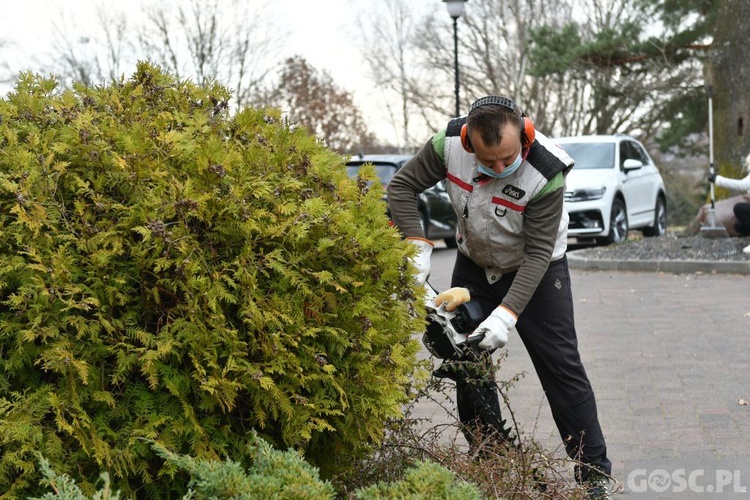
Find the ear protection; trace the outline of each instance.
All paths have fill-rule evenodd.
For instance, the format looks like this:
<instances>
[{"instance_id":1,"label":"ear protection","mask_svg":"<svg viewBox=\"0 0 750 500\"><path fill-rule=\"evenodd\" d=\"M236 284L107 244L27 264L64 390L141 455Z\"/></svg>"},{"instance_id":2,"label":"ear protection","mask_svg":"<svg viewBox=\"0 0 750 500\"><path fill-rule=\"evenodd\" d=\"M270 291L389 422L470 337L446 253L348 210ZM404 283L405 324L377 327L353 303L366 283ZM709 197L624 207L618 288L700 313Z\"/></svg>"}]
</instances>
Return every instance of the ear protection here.
<instances>
[{"instance_id":1,"label":"ear protection","mask_svg":"<svg viewBox=\"0 0 750 500\"><path fill-rule=\"evenodd\" d=\"M518 116L521 130L521 135L522 149L527 150L535 140L535 129L532 121L522 113L518 109L514 101L506 97L490 95L479 99L470 105L469 115L476 109L483 106L494 105L501 106L511 110ZM461 144L466 151L470 153L475 153L469 137L467 124L463 124L460 133Z\"/></svg>"}]
</instances>

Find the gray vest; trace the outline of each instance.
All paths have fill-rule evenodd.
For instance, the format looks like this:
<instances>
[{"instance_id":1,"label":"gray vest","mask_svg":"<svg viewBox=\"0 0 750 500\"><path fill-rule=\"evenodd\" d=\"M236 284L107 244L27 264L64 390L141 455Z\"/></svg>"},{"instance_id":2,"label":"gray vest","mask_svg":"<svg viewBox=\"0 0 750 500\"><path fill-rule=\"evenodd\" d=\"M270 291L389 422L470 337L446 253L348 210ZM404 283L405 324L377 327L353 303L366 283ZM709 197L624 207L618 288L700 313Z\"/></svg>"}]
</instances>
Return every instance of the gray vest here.
<instances>
[{"instance_id":1,"label":"gray vest","mask_svg":"<svg viewBox=\"0 0 750 500\"><path fill-rule=\"evenodd\" d=\"M458 216L457 239L459 250L477 264L485 269L488 281L493 283L505 272L516 270L523 262L525 237L524 212L527 205L547 184L558 173L572 167L574 161L547 137L537 131L535 141L521 165L514 173L504 178L493 178L479 174L475 155L466 152L461 144L459 128L465 121L465 117L454 119L449 125L446 132L444 157L447 168L447 190L453 206ZM568 214L563 212L551 260L562 258L567 247Z\"/></svg>"}]
</instances>

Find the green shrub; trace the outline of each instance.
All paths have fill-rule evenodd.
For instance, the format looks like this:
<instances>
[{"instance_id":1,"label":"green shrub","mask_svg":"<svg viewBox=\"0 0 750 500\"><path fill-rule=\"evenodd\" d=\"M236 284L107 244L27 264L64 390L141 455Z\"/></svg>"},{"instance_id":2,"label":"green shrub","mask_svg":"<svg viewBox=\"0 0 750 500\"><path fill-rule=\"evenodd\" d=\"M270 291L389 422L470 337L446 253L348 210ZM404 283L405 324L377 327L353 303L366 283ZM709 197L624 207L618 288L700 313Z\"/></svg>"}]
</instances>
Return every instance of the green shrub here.
<instances>
[{"instance_id":1,"label":"green shrub","mask_svg":"<svg viewBox=\"0 0 750 500\"><path fill-rule=\"evenodd\" d=\"M58 91L56 80L25 73L0 106L0 448L0 490L16 496L39 490L34 452L42 452L55 470L71 475L86 493L95 490L89 481L105 469L125 495L173 498L186 490L187 477L154 453L148 440L201 461L229 458L245 465L251 428L275 447L299 449L325 476L337 473L382 438L385 421L401 412L419 346L409 335L423 326L422 312L411 309L414 293L406 258L411 250L388 225L380 186L370 178L347 180L343 158L322 147L303 130L282 121L277 110L243 110L231 116L226 108L230 93L218 84L203 88L177 79L144 62L131 78L107 86Z\"/></svg>"},{"instance_id":2,"label":"green shrub","mask_svg":"<svg viewBox=\"0 0 750 500\"><path fill-rule=\"evenodd\" d=\"M84 494L73 479L66 474L57 474L50 466L48 460L40 456L40 468L43 477L42 483L47 485L54 491L45 493L42 497L29 498L29 500L54 500L58 499L65 500L121 500L120 492L112 492L109 474L105 472L99 476L103 485L96 493L91 496Z\"/></svg>"},{"instance_id":3,"label":"green shrub","mask_svg":"<svg viewBox=\"0 0 750 500\"><path fill-rule=\"evenodd\" d=\"M159 454L181 469L189 472L191 476L190 489L187 496L191 498L204 499L267 499L322 500L335 498L335 490L331 484L320 479L318 470L308 464L297 452L290 450L283 452L275 449L262 439L257 439L249 443L253 460L252 468L246 469L239 464L230 460L224 461L198 461L191 457L174 454L164 449L159 449Z\"/></svg>"},{"instance_id":4,"label":"green shrub","mask_svg":"<svg viewBox=\"0 0 750 500\"><path fill-rule=\"evenodd\" d=\"M360 500L395 499L434 499L438 498L446 500L480 500L482 496L477 488L472 484L459 481L451 471L439 465L429 462L419 462L417 466L407 471L403 480L392 483L379 483L363 489L356 493L355 497Z\"/></svg>"},{"instance_id":5,"label":"green shrub","mask_svg":"<svg viewBox=\"0 0 750 500\"><path fill-rule=\"evenodd\" d=\"M189 456L177 455L156 445L158 453L172 464L191 474L189 489L182 499L262 499L319 500L336 498L336 492L330 482L321 480L317 470L304 461L300 454L290 450L283 452L275 449L262 439L256 438L250 444L253 465L248 469L233 461L199 461ZM391 498L408 499L431 498L469 500L482 498L478 490L470 484L458 481L451 471L434 463L422 462L415 467L406 470L404 479L393 484L378 484L355 492L351 497L364 500ZM101 473L103 485L92 497L85 496L69 476L57 473L49 467L48 462L42 458L40 462L45 484L55 491L31 500L80 500L105 498L116 500L120 498L119 492L112 492L107 473Z\"/></svg>"}]
</instances>

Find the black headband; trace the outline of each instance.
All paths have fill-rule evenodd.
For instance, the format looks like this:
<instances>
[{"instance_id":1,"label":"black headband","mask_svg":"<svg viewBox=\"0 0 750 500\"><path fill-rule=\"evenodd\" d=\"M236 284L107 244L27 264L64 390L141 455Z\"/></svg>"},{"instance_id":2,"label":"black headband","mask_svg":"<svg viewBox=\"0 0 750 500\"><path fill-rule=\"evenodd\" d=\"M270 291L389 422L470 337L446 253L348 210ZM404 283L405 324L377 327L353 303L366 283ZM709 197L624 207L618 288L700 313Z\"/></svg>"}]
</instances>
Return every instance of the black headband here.
<instances>
[{"instance_id":1,"label":"black headband","mask_svg":"<svg viewBox=\"0 0 750 500\"><path fill-rule=\"evenodd\" d=\"M514 101L506 97L500 96L490 95L479 99L472 103L470 107L469 114L476 109L482 106L491 105L499 105L507 108L517 113L516 103L515 105Z\"/></svg>"}]
</instances>

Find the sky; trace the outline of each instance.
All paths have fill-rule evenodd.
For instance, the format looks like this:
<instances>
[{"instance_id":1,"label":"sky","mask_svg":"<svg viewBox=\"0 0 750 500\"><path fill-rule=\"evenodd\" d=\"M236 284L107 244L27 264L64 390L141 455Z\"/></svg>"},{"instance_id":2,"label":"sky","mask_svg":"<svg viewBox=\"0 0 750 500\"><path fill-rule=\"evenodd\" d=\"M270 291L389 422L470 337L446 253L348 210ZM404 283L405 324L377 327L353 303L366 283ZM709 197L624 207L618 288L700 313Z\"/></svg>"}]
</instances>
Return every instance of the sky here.
<instances>
[{"instance_id":1,"label":"sky","mask_svg":"<svg viewBox=\"0 0 750 500\"><path fill-rule=\"evenodd\" d=\"M361 54L355 43L357 19L365 7L376 5L379 0L327 0L320 2L309 0L245 0L253 4L263 6L270 11L283 30L289 34L288 42L283 49L282 58L301 55L315 68L329 73L336 85L352 94L355 102L368 120L371 130L383 139L392 132L392 127L382 112L383 106L374 97L378 92L371 86L360 62ZM99 2L116 6L128 5L134 16L140 11L139 4L144 1L159 1L151 0L0 0L0 39L14 43L12 54L16 55L5 60L14 72L24 69L23 65L50 52L52 31L50 27L55 17L59 17L61 9L66 15L75 15L77 20L86 19L87 13L92 21L95 7ZM420 3L428 6L434 3L434 8L446 10L441 0L401 0L410 4ZM0 93L5 94L11 87L0 87Z\"/></svg>"}]
</instances>

